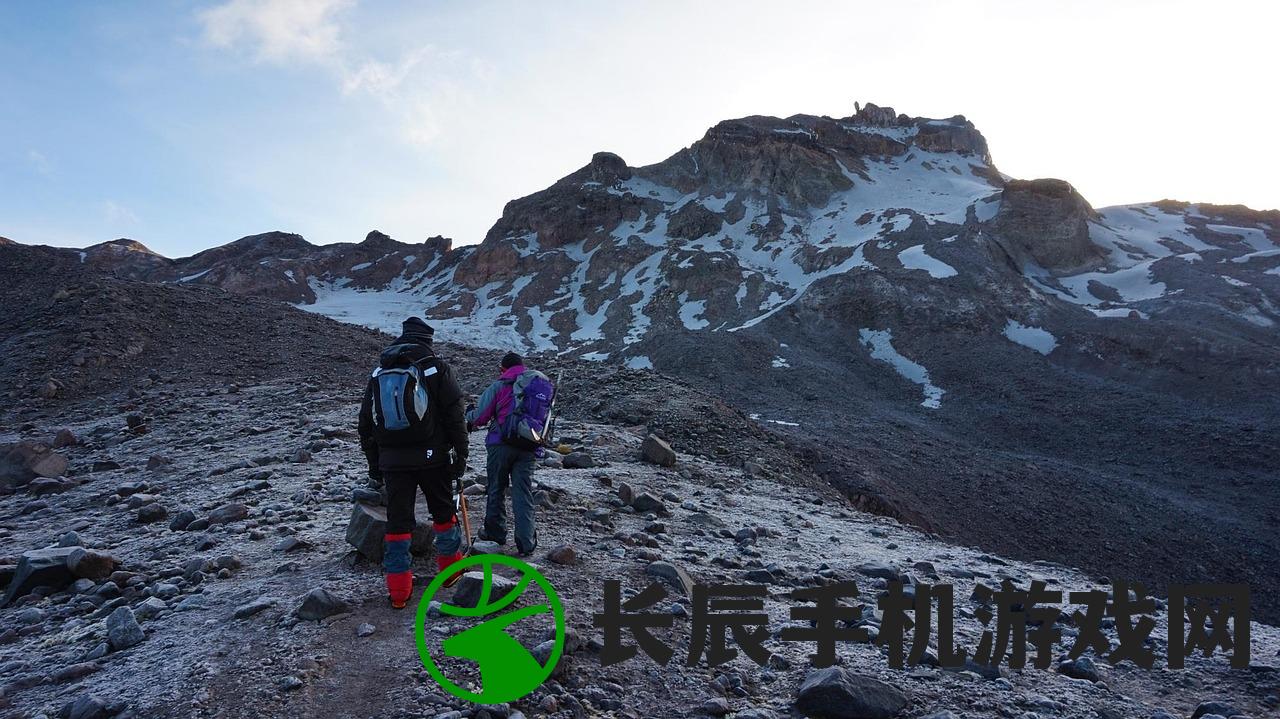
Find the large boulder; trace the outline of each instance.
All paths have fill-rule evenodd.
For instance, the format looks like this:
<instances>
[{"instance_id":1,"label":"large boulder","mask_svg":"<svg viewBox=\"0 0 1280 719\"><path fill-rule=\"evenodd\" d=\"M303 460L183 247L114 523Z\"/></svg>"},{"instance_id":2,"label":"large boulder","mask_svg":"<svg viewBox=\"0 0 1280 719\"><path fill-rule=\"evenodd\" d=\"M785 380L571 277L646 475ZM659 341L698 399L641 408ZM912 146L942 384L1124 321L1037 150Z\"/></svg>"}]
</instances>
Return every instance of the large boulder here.
<instances>
[{"instance_id":1,"label":"large boulder","mask_svg":"<svg viewBox=\"0 0 1280 719\"><path fill-rule=\"evenodd\" d=\"M68 565L68 558L73 552L83 551L82 547L59 547L31 550L22 554L1 606L6 605L15 598L25 595L37 587L46 586L61 589L71 584L75 577Z\"/></svg>"},{"instance_id":2,"label":"large boulder","mask_svg":"<svg viewBox=\"0 0 1280 719\"><path fill-rule=\"evenodd\" d=\"M22 486L39 477L54 478L63 476L68 468L68 460L62 455L52 450L48 445L24 440L0 447L0 491L12 492L14 487Z\"/></svg>"},{"instance_id":3,"label":"large boulder","mask_svg":"<svg viewBox=\"0 0 1280 719\"><path fill-rule=\"evenodd\" d=\"M643 460L661 466L668 467L675 466L677 459L676 454L669 444L655 435L651 434L643 441L640 450L640 455Z\"/></svg>"},{"instance_id":4,"label":"large boulder","mask_svg":"<svg viewBox=\"0 0 1280 719\"><path fill-rule=\"evenodd\" d=\"M1083 197L1067 182L1055 179L1040 179L1027 181L1011 180L1003 190L1000 208L992 221L992 233L997 244L1019 268L1038 267L1057 275L1068 275L1103 266L1107 258L1107 251L1090 241L1088 223L1096 214Z\"/></svg>"},{"instance_id":5,"label":"large boulder","mask_svg":"<svg viewBox=\"0 0 1280 719\"><path fill-rule=\"evenodd\" d=\"M829 667L810 672L806 677L799 690L795 705L796 709L806 716L818 719L888 719L898 714L909 703L906 695L898 689L875 678L851 672L840 667Z\"/></svg>"},{"instance_id":6,"label":"large boulder","mask_svg":"<svg viewBox=\"0 0 1280 719\"><path fill-rule=\"evenodd\" d=\"M377 563L382 561L387 520L385 508L356 502L346 529L346 540L360 555L373 562ZM414 554L421 555L429 553L433 547L433 536L429 525L425 519L413 529L410 551ZM430 517L425 512L425 508L419 507L416 514L421 517Z\"/></svg>"}]
</instances>

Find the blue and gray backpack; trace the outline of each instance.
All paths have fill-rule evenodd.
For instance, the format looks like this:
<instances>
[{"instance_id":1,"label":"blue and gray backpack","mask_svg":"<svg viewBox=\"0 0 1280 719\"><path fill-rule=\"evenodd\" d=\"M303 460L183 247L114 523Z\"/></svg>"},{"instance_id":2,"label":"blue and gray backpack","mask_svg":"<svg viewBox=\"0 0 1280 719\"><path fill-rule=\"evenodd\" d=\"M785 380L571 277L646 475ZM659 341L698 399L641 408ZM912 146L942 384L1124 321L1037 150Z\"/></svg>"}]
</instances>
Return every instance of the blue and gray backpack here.
<instances>
[{"instance_id":1,"label":"blue and gray backpack","mask_svg":"<svg viewBox=\"0 0 1280 719\"><path fill-rule=\"evenodd\" d=\"M410 363L404 366L379 367L372 373L369 390L372 396L372 406L375 438L379 444L390 446L423 444L429 442L434 434L434 412L425 379L438 371L434 365L422 366L418 363Z\"/></svg>"}]
</instances>

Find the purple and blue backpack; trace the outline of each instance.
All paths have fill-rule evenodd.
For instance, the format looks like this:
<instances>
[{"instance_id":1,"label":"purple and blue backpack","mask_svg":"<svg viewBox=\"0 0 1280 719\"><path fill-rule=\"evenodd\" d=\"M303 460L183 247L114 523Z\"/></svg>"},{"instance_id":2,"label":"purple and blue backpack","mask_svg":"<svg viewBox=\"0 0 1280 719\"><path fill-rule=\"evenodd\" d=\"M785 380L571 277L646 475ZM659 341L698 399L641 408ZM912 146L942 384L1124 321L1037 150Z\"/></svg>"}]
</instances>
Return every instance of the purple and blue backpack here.
<instances>
[{"instance_id":1,"label":"purple and blue backpack","mask_svg":"<svg viewBox=\"0 0 1280 719\"><path fill-rule=\"evenodd\" d=\"M555 386L546 375L535 370L527 370L511 382L513 395L512 409L500 427L502 442L527 451L539 449L549 439L546 435L548 418L555 398Z\"/></svg>"}]
</instances>

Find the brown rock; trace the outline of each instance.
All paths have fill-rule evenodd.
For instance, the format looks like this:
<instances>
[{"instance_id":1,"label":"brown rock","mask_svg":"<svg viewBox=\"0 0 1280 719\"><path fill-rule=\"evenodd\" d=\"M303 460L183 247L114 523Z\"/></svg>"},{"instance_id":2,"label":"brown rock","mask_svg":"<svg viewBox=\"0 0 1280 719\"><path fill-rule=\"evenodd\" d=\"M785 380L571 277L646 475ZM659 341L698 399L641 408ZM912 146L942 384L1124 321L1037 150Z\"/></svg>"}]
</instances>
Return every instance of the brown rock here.
<instances>
[{"instance_id":1,"label":"brown rock","mask_svg":"<svg viewBox=\"0 0 1280 719\"><path fill-rule=\"evenodd\" d=\"M115 559L108 553L82 548L77 548L67 556L67 566L75 577L91 579L95 581L100 581L111 576L116 564Z\"/></svg>"}]
</instances>

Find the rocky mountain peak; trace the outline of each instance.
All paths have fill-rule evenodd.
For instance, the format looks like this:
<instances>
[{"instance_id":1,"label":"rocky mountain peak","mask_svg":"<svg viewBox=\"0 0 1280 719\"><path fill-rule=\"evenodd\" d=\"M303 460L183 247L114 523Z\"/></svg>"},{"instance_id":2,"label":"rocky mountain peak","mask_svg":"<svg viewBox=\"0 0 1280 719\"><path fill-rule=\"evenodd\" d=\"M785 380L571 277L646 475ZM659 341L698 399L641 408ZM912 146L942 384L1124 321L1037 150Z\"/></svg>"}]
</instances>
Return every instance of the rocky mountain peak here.
<instances>
[{"instance_id":1,"label":"rocky mountain peak","mask_svg":"<svg viewBox=\"0 0 1280 719\"><path fill-rule=\"evenodd\" d=\"M125 238L119 238L92 245L86 248L86 252L106 251L110 252L115 251L141 252L146 254L160 256L142 243L133 239Z\"/></svg>"},{"instance_id":2,"label":"rocky mountain peak","mask_svg":"<svg viewBox=\"0 0 1280 719\"><path fill-rule=\"evenodd\" d=\"M377 230L371 230L360 244L361 248L372 249L392 250L402 248L408 245L395 240L388 235Z\"/></svg>"},{"instance_id":3,"label":"rocky mountain peak","mask_svg":"<svg viewBox=\"0 0 1280 719\"><path fill-rule=\"evenodd\" d=\"M434 253L442 255L451 251L452 247L452 239L439 235L428 237L423 244L425 248Z\"/></svg>"},{"instance_id":4,"label":"rocky mountain peak","mask_svg":"<svg viewBox=\"0 0 1280 719\"><path fill-rule=\"evenodd\" d=\"M889 127L897 125L910 125L910 118L904 115L898 116L892 107L881 107L872 103L867 103L864 107L855 101L855 113L851 119L862 124L881 127Z\"/></svg>"}]
</instances>

